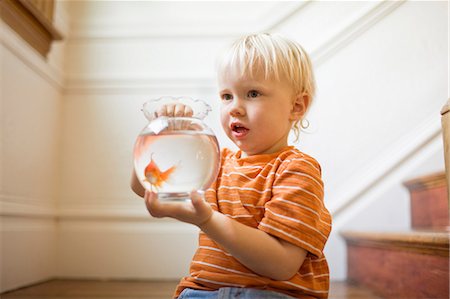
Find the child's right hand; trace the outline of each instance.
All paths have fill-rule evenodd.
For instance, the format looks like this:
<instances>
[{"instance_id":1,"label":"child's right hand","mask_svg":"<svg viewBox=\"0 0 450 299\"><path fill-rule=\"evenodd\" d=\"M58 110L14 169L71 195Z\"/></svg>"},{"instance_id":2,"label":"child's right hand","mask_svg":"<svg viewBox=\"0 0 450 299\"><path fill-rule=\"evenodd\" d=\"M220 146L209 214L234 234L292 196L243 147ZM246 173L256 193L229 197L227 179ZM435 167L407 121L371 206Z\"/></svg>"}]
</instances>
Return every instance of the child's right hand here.
<instances>
[{"instance_id":1,"label":"child's right hand","mask_svg":"<svg viewBox=\"0 0 450 299\"><path fill-rule=\"evenodd\" d=\"M202 194L197 191L190 192L191 202L161 202L158 198L158 194L146 190L144 196L146 206L148 211L153 217L157 218L170 217L186 223L194 224L200 228L210 220L214 212L211 206L207 202Z\"/></svg>"},{"instance_id":2,"label":"child's right hand","mask_svg":"<svg viewBox=\"0 0 450 299\"><path fill-rule=\"evenodd\" d=\"M156 110L156 118L163 116L168 117L193 117L193 110L190 106L180 103L173 104L165 104L160 107ZM168 122L168 130L187 130L192 129L193 123L189 121L182 120L174 122Z\"/></svg>"},{"instance_id":3,"label":"child's right hand","mask_svg":"<svg viewBox=\"0 0 450 299\"><path fill-rule=\"evenodd\" d=\"M172 117L192 117L193 113L193 112L192 108L186 105L179 103L175 104L169 104L163 105L157 109L156 114L157 117L163 116Z\"/></svg>"}]
</instances>

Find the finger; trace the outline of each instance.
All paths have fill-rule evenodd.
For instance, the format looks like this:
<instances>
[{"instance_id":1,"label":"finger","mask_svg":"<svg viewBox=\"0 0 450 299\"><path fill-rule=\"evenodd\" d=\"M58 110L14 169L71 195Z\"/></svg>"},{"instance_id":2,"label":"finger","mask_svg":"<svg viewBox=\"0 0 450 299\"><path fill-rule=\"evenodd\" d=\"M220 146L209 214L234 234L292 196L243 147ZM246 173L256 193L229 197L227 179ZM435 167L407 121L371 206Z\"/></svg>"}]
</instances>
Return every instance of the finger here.
<instances>
[{"instance_id":1,"label":"finger","mask_svg":"<svg viewBox=\"0 0 450 299\"><path fill-rule=\"evenodd\" d=\"M187 107L183 104L176 104L174 110L174 115L178 117L186 116L185 115L185 107Z\"/></svg>"},{"instance_id":2,"label":"finger","mask_svg":"<svg viewBox=\"0 0 450 299\"><path fill-rule=\"evenodd\" d=\"M193 115L193 111L191 107L186 105L184 108L184 116L187 117L192 117ZM183 129L188 129L191 123L190 121L183 121L182 128Z\"/></svg>"},{"instance_id":3,"label":"finger","mask_svg":"<svg viewBox=\"0 0 450 299\"><path fill-rule=\"evenodd\" d=\"M148 211L153 217L159 218L164 216L161 213L160 202L159 202L157 194L153 192L149 191L146 190L145 193L144 197L146 206Z\"/></svg>"},{"instance_id":4,"label":"finger","mask_svg":"<svg viewBox=\"0 0 450 299\"><path fill-rule=\"evenodd\" d=\"M193 115L193 111L191 107L187 106L185 106L184 109L184 115L187 117L192 117Z\"/></svg>"},{"instance_id":5,"label":"finger","mask_svg":"<svg viewBox=\"0 0 450 299\"><path fill-rule=\"evenodd\" d=\"M175 105L173 104L170 104L166 105L166 113L168 114L165 114L169 117L173 117L174 115Z\"/></svg>"},{"instance_id":6,"label":"finger","mask_svg":"<svg viewBox=\"0 0 450 299\"><path fill-rule=\"evenodd\" d=\"M204 197L204 192L200 193L197 191L192 191L190 195L192 204L197 213L200 217L197 224L200 225L206 223L212 215L213 211L211 207L206 201Z\"/></svg>"},{"instance_id":7,"label":"finger","mask_svg":"<svg viewBox=\"0 0 450 299\"><path fill-rule=\"evenodd\" d=\"M167 108L164 104L163 106L159 107L156 112L157 117L166 116L167 116Z\"/></svg>"}]
</instances>

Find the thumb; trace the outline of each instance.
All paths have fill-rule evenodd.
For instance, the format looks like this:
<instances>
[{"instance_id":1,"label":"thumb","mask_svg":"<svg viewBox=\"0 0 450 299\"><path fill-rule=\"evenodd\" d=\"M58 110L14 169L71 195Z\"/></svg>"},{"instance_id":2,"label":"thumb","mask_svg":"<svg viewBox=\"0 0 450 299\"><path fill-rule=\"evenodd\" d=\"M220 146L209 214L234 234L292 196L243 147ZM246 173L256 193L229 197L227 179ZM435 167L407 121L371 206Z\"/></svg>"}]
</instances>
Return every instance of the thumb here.
<instances>
[{"instance_id":1,"label":"thumb","mask_svg":"<svg viewBox=\"0 0 450 299\"><path fill-rule=\"evenodd\" d=\"M200 226L208 221L211 217L213 213L211 206L207 203L205 199L204 192L194 191L192 191L190 195L191 197L191 201L194 208L200 219L199 220L197 226Z\"/></svg>"},{"instance_id":2,"label":"thumb","mask_svg":"<svg viewBox=\"0 0 450 299\"><path fill-rule=\"evenodd\" d=\"M206 203L204 197L204 192L200 192L195 190L190 193L190 195L192 204L197 211L203 209L203 207Z\"/></svg>"}]
</instances>

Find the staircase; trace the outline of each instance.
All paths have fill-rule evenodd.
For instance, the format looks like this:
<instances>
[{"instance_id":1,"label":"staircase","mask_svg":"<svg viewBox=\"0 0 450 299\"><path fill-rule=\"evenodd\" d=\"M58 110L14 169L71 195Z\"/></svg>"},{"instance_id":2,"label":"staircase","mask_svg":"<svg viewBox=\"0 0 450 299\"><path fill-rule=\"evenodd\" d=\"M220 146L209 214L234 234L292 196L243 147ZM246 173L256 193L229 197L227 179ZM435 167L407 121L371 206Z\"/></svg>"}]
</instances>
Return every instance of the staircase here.
<instances>
[{"instance_id":1,"label":"staircase","mask_svg":"<svg viewBox=\"0 0 450 299\"><path fill-rule=\"evenodd\" d=\"M378 295L384 298L406 298L449 299L449 202L445 172L422 177L405 182L405 187L410 191L411 205L411 230L403 232L361 232L349 231L341 233L347 243L348 271L347 275L349 282L368 288Z\"/></svg>"}]
</instances>

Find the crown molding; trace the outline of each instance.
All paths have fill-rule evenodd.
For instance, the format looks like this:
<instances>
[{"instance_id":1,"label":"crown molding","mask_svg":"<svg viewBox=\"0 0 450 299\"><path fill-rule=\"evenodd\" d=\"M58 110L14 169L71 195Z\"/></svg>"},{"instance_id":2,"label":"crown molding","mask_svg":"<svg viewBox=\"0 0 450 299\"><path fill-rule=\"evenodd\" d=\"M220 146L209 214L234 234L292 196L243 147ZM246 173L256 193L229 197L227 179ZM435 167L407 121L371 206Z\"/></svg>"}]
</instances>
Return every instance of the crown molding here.
<instances>
[{"instance_id":1,"label":"crown molding","mask_svg":"<svg viewBox=\"0 0 450 299\"><path fill-rule=\"evenodd\" d=\"M73 20L71 24L72 31L69 37L70 42L101 39L99 40L110 39L127 40L131 39L168 38L216 38L233 37L248 33L274 30L278 26L283 23L303 9L311 0L305 1L282 1L269 11L264 11L261 16L257 17L257 22L253 19L248 21L226 23L226 25L221 24L195 24L191 22L187 23L174 24L166 23L157 23L149 21L133 22L122 22L115 20L109 22Z\"/></svg>"},{"instance_id":2,"label":"crown molding","mask_svg":"<svg viewBox=\"0 0 450 299\"><path fill-rule=\"evenodd\" d=\"M109 74L99 74L94 77L72 76L67 77L66 93L71 94L84 94L97 93L106 94L119 92L132 94L155 91L163 92L166 90L171 91L175 90L190 91L213 92L216 90L215 81L212 77L192 77L187 74L182 77L171 77L170 75L154 77L144 76L137 76L133 74L117 76L112 76ZM406 1L383 1L379 2L371 3L353 18L317 44L310 53L311 58L315 67L318 67L323 64L341 49L348 45L374 25L385 17ZM305 7L309 2L305 2L297 3L295 7L286 8L283 12L283 16L289 18ZM272 20L267 27L260 27L272 29L281 24L280 20Z\"/></svg>"},{"instance_id":3,"label":"crown molding","mask_svg":"<svg viewBox=\"0 0 450 299\"><path fill-rule=\"evenodd\" d=\"M118 92L133 93L139 93L152 91L179 90L192 90L206 92L215 92L215 80L211 77L191 77L187 74L183 77L160 76L154 77L137 76L133 74L128 75L114 76L107 74L100 74L94 77L70 76L66 78L63 71L50 64L24 43L2 22L2 33L0 40L3 45L37 74L52 85L58 90L67 94L79 93L83 94L90 93L114 93ZM406 1L382 1L371 4L354 18L324 39L310 52L314 65L318 67L329 59L340 49L349 44L368 29ZM278 6L274 17L264 18L265 22L259 26L267 31L271 31L306 7L311 1L304 2L288 2ZM64 31L67 31L67 16L63 16L59 23L64 24ZM149 36L157 38L158 34ZM166 37L175 37L162 34ZM238 34L242 34L241 28ZM198 36L202 36L199 31Z\"/></svg>"}]
</instances>

